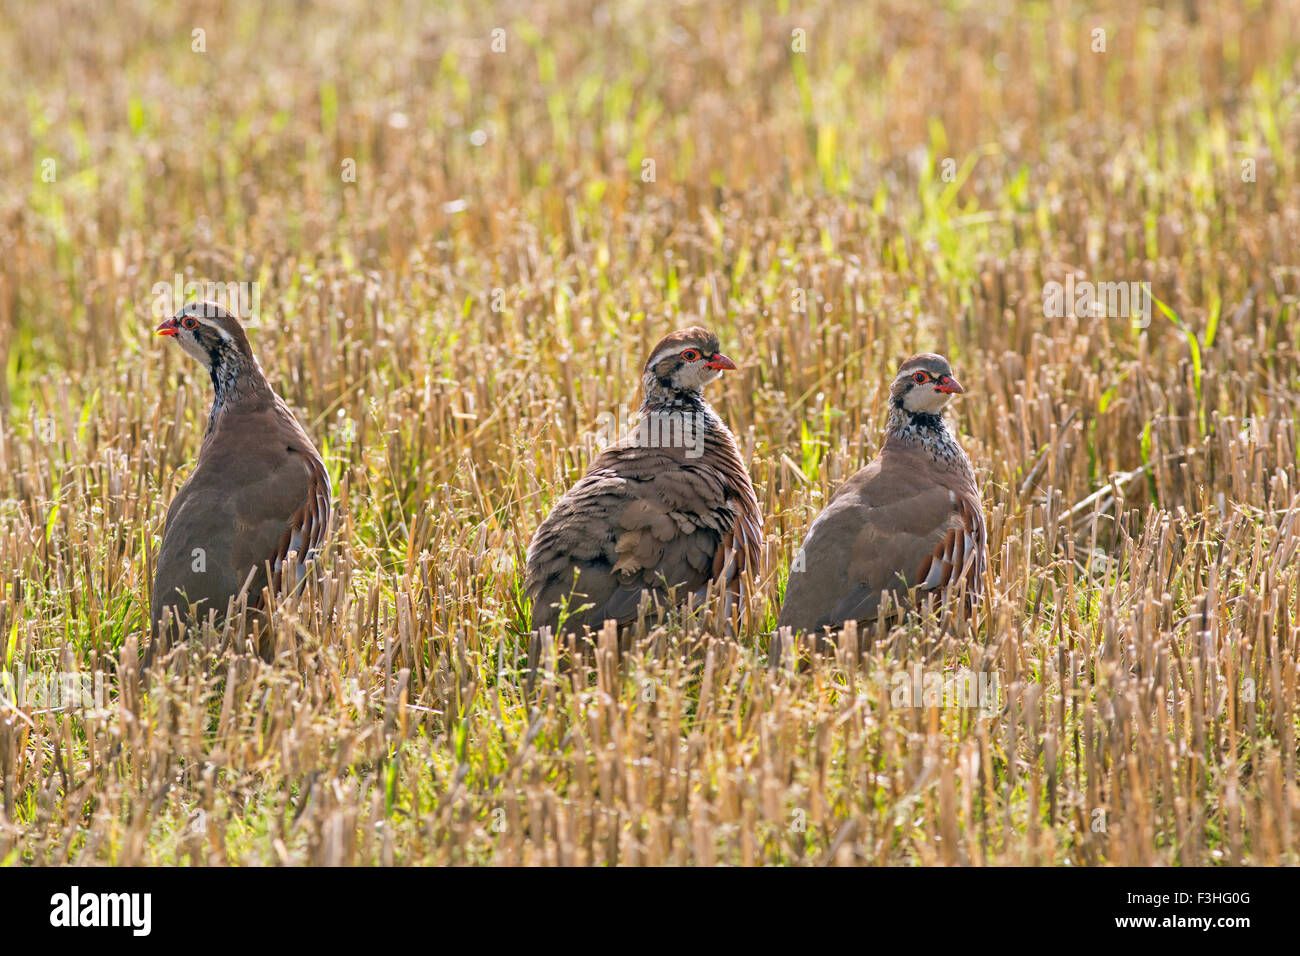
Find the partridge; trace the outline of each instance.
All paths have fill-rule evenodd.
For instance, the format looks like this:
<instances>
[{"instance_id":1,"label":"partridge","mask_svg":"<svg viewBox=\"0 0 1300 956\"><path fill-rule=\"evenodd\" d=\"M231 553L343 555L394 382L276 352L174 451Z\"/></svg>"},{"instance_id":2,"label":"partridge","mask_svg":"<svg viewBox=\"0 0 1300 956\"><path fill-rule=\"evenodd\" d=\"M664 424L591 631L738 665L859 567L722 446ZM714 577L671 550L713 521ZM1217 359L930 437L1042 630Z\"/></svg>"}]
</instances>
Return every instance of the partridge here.
<instances>
[{"instance_id":1,"label":"partridge","mask_svg":"<svg viewBox=\"0 0 1300 956\"><path fill-rule=\"evenodd\" d=\"M816 634L826 627L836 628L849 621L873 621L887 593L894 608L904 607L913 588L918 600L929 594L941 600L962 582L970 598L978 597L986 561L986 533L979 489L969 460L941 415L954 395L965 393L944 357L924 352L905 360L891 386L886 439L878 457L841 486L815 521L793 563L778 626Z\"/></svg>"},{"instance_id":2,"label":"partridge","mask_svg":"<svg viewBox=\"0 0 1300 956\"><path fill-rule=\"evenodd\" d=\"M264 587L287 591L305 579L307 567L324 544L329 524L332 497L330 481L320 455L284 401L270 387L237 318L214 303L194 302L156 328L157 335L171 337L209 371L215 396L195 468L169 506L153 584L150 647L143 664L148 667L155 654L165 653L177 636L180 621L223 620L230 600L246 593L248 607L260 607Z\"/></svg>"},{"instance_id":3,"label":"partridge","mask_svg":"<svg viewBox=\"0 0 1300 956\"><path fill-rule=\"evenodd\" d=\"M694 327L671 333L655 346L643 368L644 398L636 428L599 455L582 478L560 500L536 532L527 554L526 587L533 604L533 627L576 633L587 627L598 629L610 618L622 624L635 620L644 594L663 607L670 593L676 603L702 598L712 581L720 582L729 599L740 590L741 574L757 572L762 546L762 518L756 495L732 434L703 396L703 387L737 366L719 351L719 338L704 328Z\"/></svg>"}]
</instances>

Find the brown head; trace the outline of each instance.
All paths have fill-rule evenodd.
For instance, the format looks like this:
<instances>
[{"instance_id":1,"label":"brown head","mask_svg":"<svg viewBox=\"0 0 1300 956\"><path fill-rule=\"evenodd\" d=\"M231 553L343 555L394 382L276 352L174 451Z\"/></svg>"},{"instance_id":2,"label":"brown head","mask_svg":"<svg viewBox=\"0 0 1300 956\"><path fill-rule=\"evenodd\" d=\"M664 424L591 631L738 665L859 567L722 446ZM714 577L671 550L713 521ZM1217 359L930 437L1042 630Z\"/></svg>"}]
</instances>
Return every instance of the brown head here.
<instances>
[{"instance_id":1,"label":"brown head","mask_svg":"<svg viewBox=\"0 0 1300 956\"><path fill-rule=\"evenodd\" d=\"M247 336L238 319L221 306L212 302L200 301L187 304L175 316L160 323L155 330L157 335L173 337L187 353L200 362L210 374L219 401L251 371L253 380L261 380L261 371L253 356Z\"/></svg>"},{"instance_id":2,"label":"brown head","mask_svg":"<svg viewBox=\"0 0 1300 956\"><path fill-rule=\"evenodd\" d=\"M174 316L158 325L155 331L158 335L174 337L185 351L210 369L216 364L227 350L233 350L246 359L252 359L251 349L246 335L238 319L220 305L205 301L188 303Z\"/></svg>"},{"instance_id":3,"label":"brown head","mask_svg":"<svg viewBox=\"0 0 1300 956\"><path fill-rule=\"evenodd\" d=\"M720 377L723 371L736 369L734 362L719 352L720 345L718 337L709 330L697 326L674 332L666 336L652 349L642 372L647 395L658 392L671 394L686 393L699 393L704 386Z\"/></svg>"},{"instance_id":4,"label":"brown head","mask_svg":"<svg viewBox=\"0 0 1300 956\"><path fill-rule=\"evenodd\" d=\"M953 376L951 367L947 359L935 353L918 353L902 363L890 389L891 404L913 414L940 414L955 394L964 394L964 389Z\"/></svg>"}]
</instances>

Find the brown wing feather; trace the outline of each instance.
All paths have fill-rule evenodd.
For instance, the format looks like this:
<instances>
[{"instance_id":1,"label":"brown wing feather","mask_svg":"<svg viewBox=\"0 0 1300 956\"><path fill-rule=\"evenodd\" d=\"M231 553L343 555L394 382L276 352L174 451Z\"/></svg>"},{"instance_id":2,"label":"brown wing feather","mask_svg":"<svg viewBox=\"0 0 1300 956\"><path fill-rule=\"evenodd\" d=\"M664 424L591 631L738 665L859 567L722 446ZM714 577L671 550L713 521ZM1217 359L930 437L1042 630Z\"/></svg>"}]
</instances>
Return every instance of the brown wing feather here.
<instances>
[{"instance_id":1,"label":"brown wing feather","mask_svg":"<svg viewBox=\"0 0 1300 956\"><path fill-rule=\"evenodd\" d=\"M529 549L526 585L533 602L533 627L559 627L561 603L568 602L565 630L597 627L610 617L623 623L633 619L646 592L659 602L672 590L679 600L705 589L711 581L725 575L730 582L740 571L756 569L761 555L761 515L753 488L730 433L723 426L706 430L702 454L693 459L681 448L648 448L622 444L604 452L579 482L567 492L539 528Z\"/></svg>"},{"instance_id":2,"label":"brown wing feather","mask_svg":"<svg viewBox=\"0 0 1300 956\"><path fill-rule=\"evenodd\" d=\"M330 480L318 453L283 402L273 395L267 403L228 410L207 434L195 468L169 508L155 576L151 616L152 646L158 643L159 626L173 606L183 611L196 601L201 616L210 610L223 617L230 599L246 591L250 607L260 607L269 562L275 588L301 580L307 564L326 543L331 507ZM283 582L285 559L291 551L298 555L291 582Z\"/></svg>"},{"instance_id":3,"label":"brown wing feather","mask_svg":"<svg viewBox=\"0 0 1300 956\"><path fill-rule=\"evenodd\" d=\"M273 552L272 565L275 588L294 588L305 580L307 568L324 546L328 533L331 510L332 492L329 477L322 460L314 452L302 455L308 470L306 498L285 527ZM292 565L286 564L291 553L296 556Z\"/></svg>"},{"instance_id":4,"label":"brown wing feather","mask_svg":"<svg viewBox=\"0 0 1300 956\"><path fill-rule=\"evenodd\" d=\"M792 567L778 625L811 632L852 620L872 620L887 593L898 606L912 587L944 594L959 580L965 580L967 593L977 595L985 563L986 540L979 498L968 468L936 469L928 457L888 452L845 482L813 525Z\"/></svg>"}]
</instances>

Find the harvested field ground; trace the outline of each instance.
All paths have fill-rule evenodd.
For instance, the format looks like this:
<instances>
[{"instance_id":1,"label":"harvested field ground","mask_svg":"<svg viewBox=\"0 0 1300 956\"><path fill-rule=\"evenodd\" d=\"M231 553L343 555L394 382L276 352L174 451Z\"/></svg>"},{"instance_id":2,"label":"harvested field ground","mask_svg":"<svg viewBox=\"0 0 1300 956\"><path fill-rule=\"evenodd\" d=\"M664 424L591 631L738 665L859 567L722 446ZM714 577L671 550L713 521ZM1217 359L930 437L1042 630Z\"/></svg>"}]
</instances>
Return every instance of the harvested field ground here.
<instances>
[{"instance_id":1,"label":"harvested field ground","mask_svg":"<svg viewBox=\"0 0 1300 956\"><path fill-rule=\"evenodd\" d=\"M1291 2L1083 3L468 3L70 3L0 3L0 666L28 699L0 710L0 861L11 864L1299 864L1300 294L1300 6ZM635 411L645 351L668 330L710 325L738 366L709 395L740 441L767 520L768 556L742 632L727 637L711 613L640 624L621 654L611 633L581 667L556 669L556 645L536 646L542 673L530 686L523 558L534 529L595 454L610 418ZM147 689L136 676L165 508L195 461L212 391L201 368L153 332L157 285L255 283L249 337L265 371L321 448L335 487L335 527L317 588L275 615L279 659L269 665L243 650L237 627L194 640ZM793 551L832 491L879 450L888 384L902 356L942 351L967 389L949 415L982 480L991 559L983 603L969 620L925 618L769 664L769 643ZM1050 282L1148 283L1149 313L1052 314ZM51 688L101 673L92 708L60 708ZM966 677L984 697L954 699Z\"/></svg>"}]
</instances>

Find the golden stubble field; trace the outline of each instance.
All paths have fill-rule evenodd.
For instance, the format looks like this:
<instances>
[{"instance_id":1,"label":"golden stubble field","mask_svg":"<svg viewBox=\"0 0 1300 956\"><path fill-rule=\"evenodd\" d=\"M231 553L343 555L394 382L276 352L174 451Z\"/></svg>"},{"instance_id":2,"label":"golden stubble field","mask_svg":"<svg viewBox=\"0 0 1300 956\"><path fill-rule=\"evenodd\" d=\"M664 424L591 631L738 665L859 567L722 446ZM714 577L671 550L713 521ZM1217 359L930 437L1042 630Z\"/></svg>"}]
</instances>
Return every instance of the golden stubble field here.
<instances>
[{"instance_id":1,"label":"golden stubble field","mask_svg":"<svg viewBox=\"0 0 1300 956\"><path fill-rule=\"evenodd\" d=\"M1297 485L1300 89L1296 4L962 3L649 3L248 5L0 3L0 659L11 688L47 689L0 711L0 860L9 863L453 863L1268 864L1300 862L1297 760L1300 510ZM744 633L725 638L710 617L641 626L623 653L608 633L584 666L556 672L554 648L529 641L521 562L533 529L594 453L601 422L635 404L644 351L666 331L697 322L713 327L739 365L709 396L738 435L767 517L768 561ZM322 449L336 486L336 525L319 588L275 618L281 658L271 666L207 636L146 691L135 672L164 510L198 451L211 388L197 365L151 334L158 283L256 283L253 349ZM983 605L971 621L922 620L771 668L767 646L792 552L831 491L879 448L887 381L903 355L943 351L967 389L951 416L983 480L992 561ZM1043 288L1070 275L1083 282L1147 282L1157 301L1148 318L1047 316ZM979 708L898 693L920 679L984 675L997 692ZM51 685L101 672L104 691L93 708L55 709ZM524 679L530 644L544 667L533 685Z\"/></svg>"}]
</instances>

